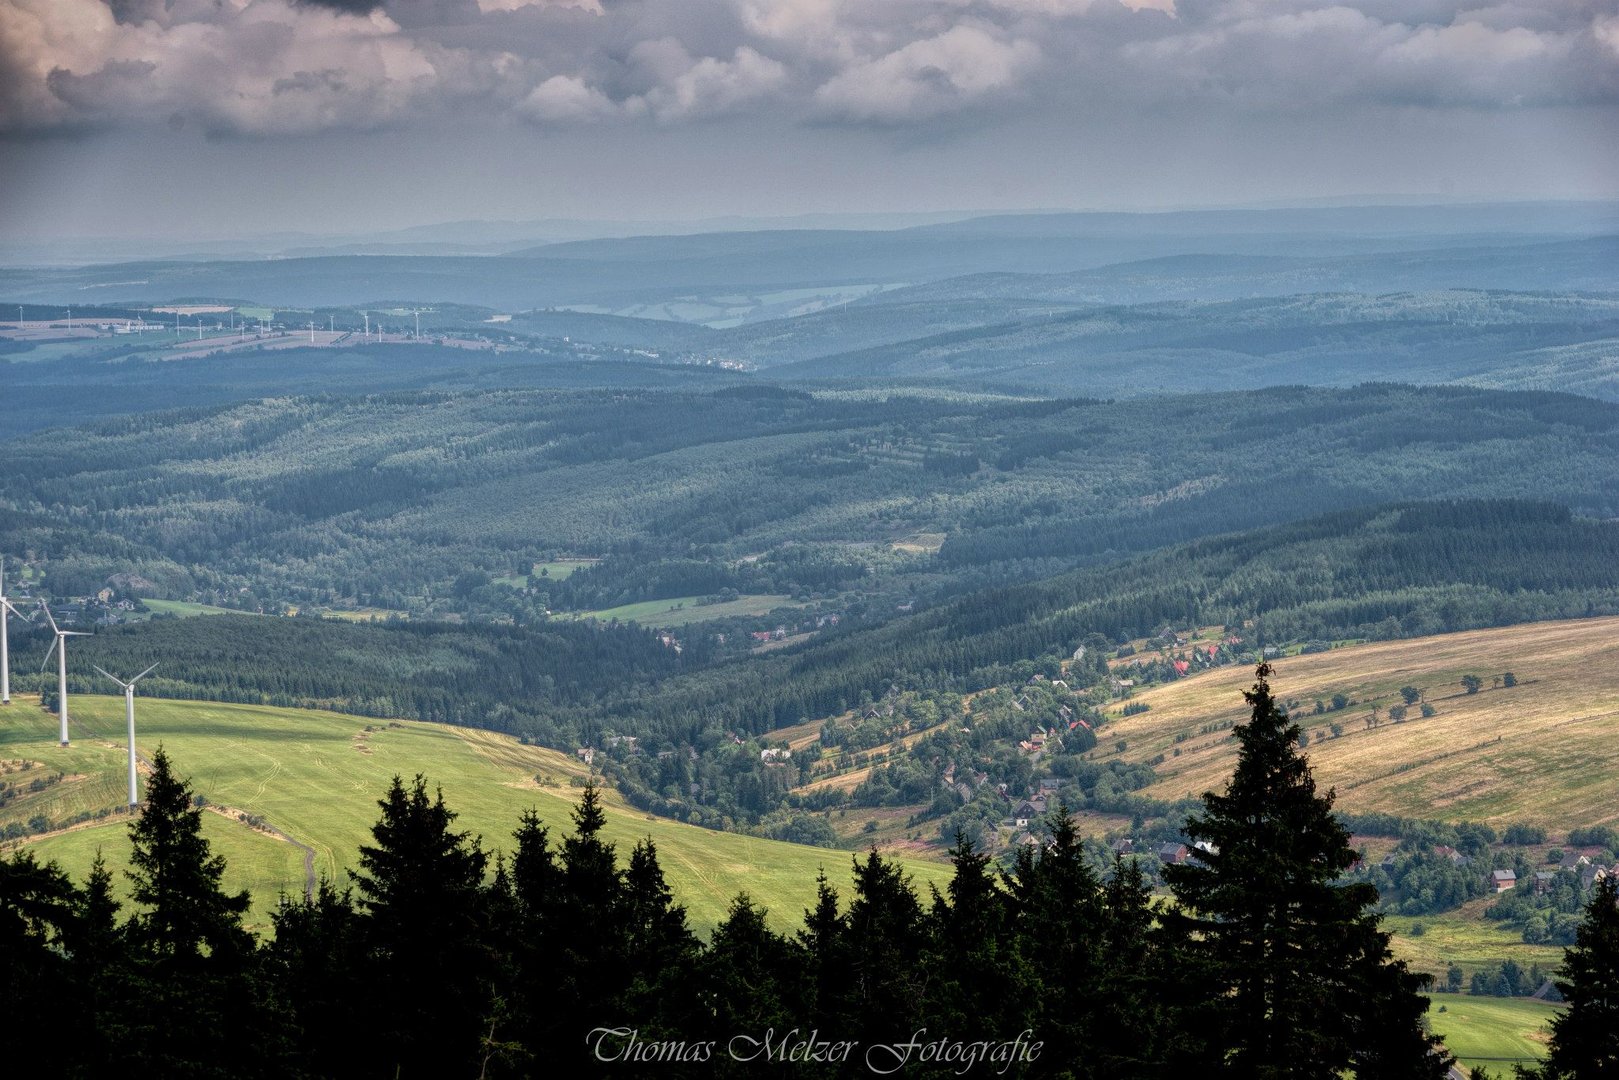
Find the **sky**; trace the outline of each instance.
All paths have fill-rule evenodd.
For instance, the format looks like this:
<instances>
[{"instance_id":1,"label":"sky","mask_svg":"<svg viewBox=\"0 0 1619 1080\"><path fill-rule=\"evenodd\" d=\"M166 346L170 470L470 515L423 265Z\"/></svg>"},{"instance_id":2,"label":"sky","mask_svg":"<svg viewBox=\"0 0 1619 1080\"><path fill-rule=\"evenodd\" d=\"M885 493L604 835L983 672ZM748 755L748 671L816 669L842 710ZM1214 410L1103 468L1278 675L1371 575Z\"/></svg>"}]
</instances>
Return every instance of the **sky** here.
<instances>
[{"instance_id":1,"label":"sky","mask_svg":"<svg viewBox=\"0 0 1619 1080\"><path fill-rule=\"evenodd\" d=\"M0 0L0 233L16 238L376 231L449 220L575 218L658 220L848 212L1190 207L1372 195L1429 195L1459 198L1598 198L1619 196L1619 0L603 0Z\"/></svg>"}]
</instances>

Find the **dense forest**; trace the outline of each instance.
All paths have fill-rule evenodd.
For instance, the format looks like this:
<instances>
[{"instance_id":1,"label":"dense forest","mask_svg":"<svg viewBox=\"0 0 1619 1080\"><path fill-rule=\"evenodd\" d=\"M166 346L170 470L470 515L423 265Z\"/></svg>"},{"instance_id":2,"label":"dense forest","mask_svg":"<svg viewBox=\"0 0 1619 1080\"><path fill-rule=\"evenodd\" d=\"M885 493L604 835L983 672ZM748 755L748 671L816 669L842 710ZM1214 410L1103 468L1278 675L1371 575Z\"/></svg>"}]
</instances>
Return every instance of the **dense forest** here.
<instances>
[{"instance_id":1,"label":"dense forest","mask_svg":"<svg viewBox=\"0 0 1619 1080\"><path fill-rule=\"evenodd\" d=\"M1119 403L966 401L900 394L847 397L760 386L711 391L507 391L281 399L97 422L67 438L45 434L9 441L0 492L0 548L39 567L47 593L82 596L121 576L130 592L267 612L308 605L340 605L532 623L548 612L724 592L788 596L836 612L856 604L867 619L993 583L1033 579L1183 541L1377 502L1434 497L1537 497L1597 516L1615 513L1615 406L1565 395L1375 385L1343 390L1288 389ZM534 565L559 554L608 558L574 586L529 580ZM943 548L906 546L917 535Z\"/></svg>"}]
</instances>

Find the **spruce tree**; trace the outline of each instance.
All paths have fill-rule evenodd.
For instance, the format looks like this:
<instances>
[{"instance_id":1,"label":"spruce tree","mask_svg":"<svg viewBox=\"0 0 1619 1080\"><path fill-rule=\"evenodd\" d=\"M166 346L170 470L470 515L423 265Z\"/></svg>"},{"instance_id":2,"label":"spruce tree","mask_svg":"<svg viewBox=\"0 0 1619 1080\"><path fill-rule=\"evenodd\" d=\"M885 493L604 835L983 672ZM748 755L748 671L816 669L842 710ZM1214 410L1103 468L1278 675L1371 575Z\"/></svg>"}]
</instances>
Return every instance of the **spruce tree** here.
<instances>
[{"instance_id":1,"label":"spruce tree","mask_svg":"<svg viewBox=\"0 0 1619 1080\"><path fill-rule=\"evenodd\" d=\"M225 858L214 854L202 832L202 812L195 804L190 786L175 774L169 757L160 747L154 754L141 815L131 825L131 898L136 910L125 927L130 948L126 1008L119 1010L127 1032L117 1048L121 1066L135 1075L174 1077L247 1076L279 1072L267 1033L268 1021L256 975L256 943L241 923L251 899L246 892L227 893L222 886Z\"/></svg>"},{"instance_id":2,"label":"spruce tree","mask_svg":"<svg viewBox=\"0 0 1619 1080\"><path fill-rule=\"evenodd\" d=\"M816 879L817 892L814 907L805 910L804 925L796 934L796 943L805 967L800 993L809 1006L807 1022L826 1031L841 1030L850 976L847 960L847 925L845 916L839 911L839 893L827 878L823 867Z\"/></svg>"},{"instance_id":3,"label":"spruce tree","mask_svg":"<svg viewBox=\"0 0 1619 1080\"><path fill-rule=\"evenodd\" d=\"M142 812L129 828L133 847L130 861L131 899L140 910L131 919L130 932L137 945L150 954L190 968L204 955L242 957L253 949L253 940L240 923L251 902L248 892L229 894L222 888L225 858L214 854L202 831L202 812L194 803L191 786L175 775L169 758L160 746L154 754Z\"/></svg>"},{"instance_id":4,"label":"spruce tree","mask_svg":"<svg viewBox=\"0 0 1619 1080\"><path fill-rule=\"evenodd\" d=\"M999 1040L1012 1037L1026 1026L1036 995L1036 982L1019 947L1012 904L998 881L990 855L978 849L964 832L958 832L950 852L955 872L942 895L935 887L929 916L930 938L923 967L928 1008L926 1018L930 1034L960 1041Z\"/></svg>"},{"instance_id":5,"label":"spruce tree","mask_svg":"<svg viewBox=\"0 0 1619 1080\"><path fill-rule=\"evenodd\" d=\"M323 875L310 898L283 899L272 915L275 936L265 950L264 969L274 988L276 1004L286 1020L298 1070L319 1076L363 1076L376 1056L370 1043L354 1038L354 1032L368 1026L369 971L360 917L348 889L339 890Z\"/></svg>"},{"instance_id":6,"label":"spruce tree","mask_svg":"<svg viewBox=\"0 0 1619 1080\"><path fill-rule=\"evenodd\" d=\"M1556 985L1569 1007L1553 1020L1549 1054L1538 1075L1546 1080L1612 1080L1619 1075L1619 879L1609 876L1596 883L1574 942L1567 950Z\"/></svg>"},{"instance_id":7,"label":"spruce tree","mask_svg":"<svg viewBox=\"0 0 1619 1080\"><path fill-rule=\"evenodd\" d=\"M743 893L733 900L726 917L715 929L709 945L698 960L698 985L705 1021L694 1029L695 1037L715 1042L716 1053L710 1067L713 1075L746 1077L758 1074L758 1062L733 1060L727 1050L731 1039L739 1035L757 1040L772 1029L781 1035L804 1024L803 998L798 980L804 955L793 943L771 930L766 921L767 912ZM742 1055L752 1048L744 1045Z\"/></svg>"},{"instance_id":8,"label":"spruce tree","mask_svg":"<svg viewBox=\"0 0 1619 1080\"><path fill-rule=\"evenodd\" d=\"M581 1068L594 1065L585 1043L594 1028L633 1027L624 1002L633 975L626 914L627 902L623 873L617 866L616 847L600 835L607 822L597 787L588 784L573 814L574 832L562 842L555 945L551 975L555 1006L550 1016L551 1030L543 1045L580 1053Z\"/></svg>"},{"instance_id":9,"label":"spruce tree","mask_svg":"<svg viewBox=\"0 0 1619 1080\"><path fill-rule=\"evenodd\" d=\"M843 1007L852 1036L864 1045L908 1038L920 1025L921 957L927 942L922 907L901 864L885 859L873 846L864 860L854 860L854 895L844 921L845 946L842 953L849 979Z\"/></svg>"},{"instance_id":10,"label":"spruce tree","mask_svg":"<svg viewBox=\"0 0 1619 1080\"><path fill-rule=\"evenodd\" d=\"M1263 1080L1286 1077L1334 1080L1357 1059L1357 1047L1375 1022L1400 1027L1385 1038L1405 1038L1405 1057L1377 1062L1377 1076L1443 1076L1449 1064L1417 1028L1423 1008L1415 988L1388 965L1387 939L1370 909L1378 897L1373 885L1340 881L1354 860L1347 831L1332 814L1333 793L1318 794L1309 764L1298 748L1299 731L1270 694L1268 665L1259 666L1255 686L1245 696L1252 710L1250 720L1234 729L1239 748L1235 772L1223 794L1205 793L1203 810L1189 818L1184 830L1199 848L1191 862L1163 870L1181 910L1177 916L1203 956L1212 982L1205 1031L1222 1075Z\"/></svg>"},{"instance_id":11,"label":"spruce tree","mask_svg":"<svg viewBox=\"0 0 1619 1080\"><path fill-rule=\"evenodd\" d=\"M1092 1076L1096 1061L1089 1048L1096 1036L1103 920L1101 884L1089 860L1071 812L1063 805L1048 820L1050 839L1038 851L1030 845L1020 849L1008 885L1019 926L1019 940L1026 964L1040 982L1038 1021L1034 1026L1046 1045L1047 1060L1071 1063L1070 1076Z\"/></svg>"},{"instance_id":12,"label":"spruce tree","mask_svg":"<svg viewBox=\"0 0 1619 1080\"><path fill-rule=\"evenodd\" d=\"M54 863L41 864L31 851L24 850L10 856L0 856L0 973L0 1013L10 1029L50 1044L70 1046L68 1018L60 1004L70 999L71 972L61 953L72 932L76 892L69 877Z\"/></svg>"},{"instance_id":13,"label":"spruce tree","mask_svg":"<svg viewBox=\"0 0 1619 1080\"><path fill-rule=\"evenodd\" d=\"M489 958L482 939L485 931L483 881L487 858L478 840L452 829L456 815L445 805L441 790L429 799L425 777L417 775L408 790L397 776L379 805L383 813L371 831L376 843L360 847L360 871L352 874L363 915L367 972L374 990L374 1044L382 1052L381 1071L390 1077L467 1075L474 1071L490 1013Z\"/></svg>"}]
</instances>

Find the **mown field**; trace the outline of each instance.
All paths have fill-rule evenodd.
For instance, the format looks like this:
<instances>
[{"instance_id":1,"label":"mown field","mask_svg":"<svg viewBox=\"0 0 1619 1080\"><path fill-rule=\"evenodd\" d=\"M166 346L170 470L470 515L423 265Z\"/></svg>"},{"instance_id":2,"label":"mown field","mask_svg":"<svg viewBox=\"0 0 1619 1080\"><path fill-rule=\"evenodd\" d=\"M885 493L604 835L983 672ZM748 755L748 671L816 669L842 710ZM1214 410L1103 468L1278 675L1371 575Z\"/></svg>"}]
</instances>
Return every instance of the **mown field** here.
<instances>
[{"instance_id":1,"label":"mown field","mask_svg":"<svg viewBox=\"0 0 1619 1080\"><path fill-rule=\"evenodd\" d=\"M1497 826L1519 821L1539 825L1558 835L1571 827L1619 822L1619 806L1612 798L1612 778L1619 773L1619 617L1541 623L1347 647L1275 660L1271 685L1278 698L1289 703L1309 739L1307 752L1322 786L1336 787L1339 807L1350 812L1378 811L1425 818L1478 820ZM1150 711L1112 721L1097 756L1112 756L1117 739L1126 741L1125 759L1142 762L1163 755L1156 782L1143 793L1162 798L1193 796L1222 785L1234 764L1235 742L1219 726L1242 720L1247 712L1240 692L1253 682L1252 669L1231 666L1147 690L1134 697ZM1388 717L1404 686L1416 686L1436 712L1428 719L1413 705L1402 723ZM1316 715L1313 704L1341 694L1350 699L1348 707ZM1460 680L1471 673L1483 684L1476 694L1465 693ZM1513 672L1517 686L1495 685L1497 676Z\"/></svg>"},{"instance_id":2,"label":"mown field","mask_svg":"<svg viewBox=\"0 0 1619 1080\"><path fill-rule=\"evenodd\" d=\"M1428 1016L1434 1031L1445 1039L1446 1044L1464 1068L1486 1068L1493 1077L1511 1077L1514 1063L1527 1063L1545 1056L1550 1019L1557 1011L1557 1006L1530 999L1501 999L1448 994L1433 996Z\"/></svg>"},{"instance_id":3,"label":"mown field","mask_svg":"<svg viewBox=\"0 0 1619 1080\"><path fill-rule=\"evenodd\" d=\"M785 595L755 595L741 595L735 600L703 605L701 596L693 596L647 601L582 613L579 617L607 621L636 622L647 626L672 627L721 618L764 615L779 608L791 608L804 606Z\"/></svg>"},{"instance_id":4,"label":"mown field","mask_svg":"<svg viewBox=\"0 0 1619 1080\"><path fill-rule=\"evenodd\" d=\"M377 803L393 776L423 773L459 814L458 826L482 836L487 849L504 849L523 809L535 807L556 838L567 832L586 767L570 756L483 731L412 722L372 722L336 713L144 698L138 705L139 749L147 756L161 744L198 793L217 806L254 815L313 851L313 870L341 880L378 815ZM641 814L607 791L608 833L624 857L639 838L652 837L672 888L700 929L714 925L740 890L768 908L777 927L795 927L814 895L816 874L824 867L835 882L847 882L850 853L710 831ZM0 810L0 825L41 815L55 822L125 802L121 698L75 695L71 700L74 744L66 749L56 746L54 718L23 697L0 714L0 760L35 763L28 769L1 778L23 781L65 773L66 779L20 796ZM304 887L304 855L300 848L217 814L208 815L209 834L230 861L229 884L253 889L260 922L280 891L297 892ZM81 877L99 845L111 864L127 858L126 816L114 814L102 822L31 841L32 848ZM909 859L907 865L919 888L948 880L948 865Z\"/></svg>"}]
</instances>

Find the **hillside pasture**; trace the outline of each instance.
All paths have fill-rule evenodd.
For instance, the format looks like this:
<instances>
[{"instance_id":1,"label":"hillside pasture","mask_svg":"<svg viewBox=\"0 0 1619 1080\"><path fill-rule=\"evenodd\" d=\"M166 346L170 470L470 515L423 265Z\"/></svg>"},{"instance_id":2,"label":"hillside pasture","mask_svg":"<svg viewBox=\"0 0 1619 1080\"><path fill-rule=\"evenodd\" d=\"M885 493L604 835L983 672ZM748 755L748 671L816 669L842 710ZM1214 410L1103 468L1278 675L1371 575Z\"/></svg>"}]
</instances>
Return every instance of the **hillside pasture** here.
<instances>
[{"instance_id":1,"label":"hillside pasture","mask_svg":"<svg viewBox=\"0 0 1619 1080\"><path fill-rule=\"evenodd\" d=\"M459 815L457 827L482 836L487 850L506 850L522 810L535 807L556 841L572 830L571 815L588 769L574 757L495 733L426 723L373 721L327 712L205 702L143 699L138 702L139 748L144 756L163 746L179 770L210 803L263 818L267 824L314 851L314 871L343 882L379 813L377 804L393 777L424 774ZM814 898L815 878L823 867L836 883L847 883L850 853L717 832L643 814L609 789L603 793L609 820L605 832L624 858L638 839L652 838L671 886L698 928L715 926L737 893L745 890L783 930L796 925ZM72 698L73 746L56 746L54 718L23 698L0 715L0 759L34 762L41 773L71 775L0 810L0 824L42 814L53 822L123 804L122 700L78 694ZM237 824L253 843L240 845L244 866L232 864L227 883L253 889L260 904L276 891L301 892L305 884L299 848ZM104 825L32 840L42 855L58 858L81 880L98 842L111 854L124 832L115 816ZM948 865L908 859L906 866L920 888L948 880ZM285 857L270 855L260 842L286 847Z\"/></svg>"},{"instance_id":2,"label":"hillside pasture","mask_svg":"<svg viewBox=\"0 0 1619 1080\"><path fill-rule=\"evenodd\" d=\"M705 604L701 595L632 603L611 608L582 613L578 617L605 621L636 622L646 626L673 627L722 618L763 615L780 608L795 608L804 606L786 595L741 595L736 600Z\"/></svg>"},{"instance_id":3,"label":"hillside pasture","mask_svg":"<svg viewBox=\"0 0 1619 1080\"><path fill-rule=\"evenodd\" d=\"M1612 777L1619 774L1619 617L1537 623L1340 648L1275 660L1271 684L1278 700L1297 702L1294 715L1309 738L1307 752L1321 786L1337 789L1339 807L1348 812L1384 812L1423 818L1478 820L1498 826L1522 821L1560 832L1572 827L1619 823L1619 805L1612 800ZM1234 765L1236 745L1228 726L1247 717L1242 693L1253 681L1253 669L1235 665L1149 689L1131 699L1151 706L1149 711L1110 721L1097 756L1110 757L1116 740L1126 740L1125 760L1146 761L1161 755L1156 782L1142 793L1169 800L1220 789ZM1388 718L1405 685L1418 688L1436 715L1424 719L1415 704L1401 723ZM1346 708L1314 714L1314 701L1329 703L1337 693L1351 699ZM1483 687L1471 695L1460 684L1466 674L1477 674ZM1511 688L1493 682L1508 671L1519 681Z\"/></svg>"},{"instance_id":4,"label":"hillside pasture","mask_svg":"<svg viewBox=\"0 0 1619 1080\"><path fill-rule=\"evenodd\" d=\"M1495 1077L1511 1076L1514 1063L1530 1064L1545 1056L1550 1020L1559 1011L1557 1006L1526 998L1511 999L1454 995L1434 995L1428 1016L1435 1033L1441 1035L1461 1066L1470 1070L1482 1067Z\"/></svg>"}]
</instances>

